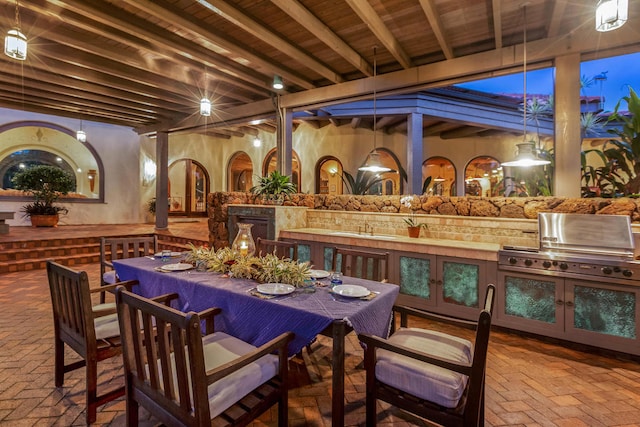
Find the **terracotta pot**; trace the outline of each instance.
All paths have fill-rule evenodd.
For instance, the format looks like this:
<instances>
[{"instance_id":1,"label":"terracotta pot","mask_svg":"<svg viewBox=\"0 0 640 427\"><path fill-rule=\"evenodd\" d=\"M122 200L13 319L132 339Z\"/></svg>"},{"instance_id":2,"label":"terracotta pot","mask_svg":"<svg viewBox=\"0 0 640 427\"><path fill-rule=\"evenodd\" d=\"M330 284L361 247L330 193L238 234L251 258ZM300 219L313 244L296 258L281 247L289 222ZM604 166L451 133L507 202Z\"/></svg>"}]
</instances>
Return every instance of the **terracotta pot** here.
<instances>
[{"instance_id":1,"label":"terracotta pot","mask_svg":"<svg viewBox=\"0 0 640 427\"><path fill-rule=\"evenodd\" d=\"M58 214L54 215L32 215L30 216L32 227L57 227L59 219L59 215Z\"/></svg>"},{"instance_id":2,"label":"terracotta pot","mask_svg":"<svg viewBox=\"0 0 640 427\"><path fill-rule=\"evenodd\" d=\"M420 235L421 226L411 226L409 227L408 228L408 233L409 237L414 238L418 238Z\"/></svg>"}]
</instances>

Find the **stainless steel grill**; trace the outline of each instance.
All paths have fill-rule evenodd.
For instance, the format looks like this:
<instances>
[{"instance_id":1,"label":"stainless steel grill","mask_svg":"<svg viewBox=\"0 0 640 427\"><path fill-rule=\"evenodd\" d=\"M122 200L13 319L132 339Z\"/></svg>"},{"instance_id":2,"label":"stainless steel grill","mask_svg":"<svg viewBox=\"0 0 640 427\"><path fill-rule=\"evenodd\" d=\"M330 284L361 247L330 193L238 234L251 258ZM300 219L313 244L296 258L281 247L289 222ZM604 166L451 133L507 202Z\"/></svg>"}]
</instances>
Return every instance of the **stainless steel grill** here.
<instances>
[{"instance_id":1,"label":"stainless steel grill","mask_svg":"<svg viewBox=\"0 0 640 427\"><path fill-rule=\"evenodd\" d=\"M614 215L591 215L548 213L540 213L538 221L539 229L539 248L533 248L506 246L500 251L498 265L501 270L519 271L532 273L597 280L605 276L612 283L628 283L632 281L640 281L640 263L634 260L634 240L629 217Z\"/></svg>"}]
</instances>

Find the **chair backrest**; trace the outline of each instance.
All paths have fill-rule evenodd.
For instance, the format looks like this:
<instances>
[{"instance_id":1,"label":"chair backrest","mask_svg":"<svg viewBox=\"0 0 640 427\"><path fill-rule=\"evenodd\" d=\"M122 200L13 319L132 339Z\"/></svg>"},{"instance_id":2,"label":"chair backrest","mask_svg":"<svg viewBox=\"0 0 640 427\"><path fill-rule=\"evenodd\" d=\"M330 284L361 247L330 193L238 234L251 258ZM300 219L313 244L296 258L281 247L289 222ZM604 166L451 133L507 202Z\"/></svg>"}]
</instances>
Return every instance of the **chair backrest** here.
<instances>
[{"instance_id":1,"label":"chair backrest","mask_svg":"<svg viewBox=\"0 0 640 427\"><path fill-rule=\"evenodd\" d=\"M100 244L101 278L104 274L107 267L111 267L111 260L131 258L154 255L158 250L158 244L157 235L151 236L139 236L117 237L102 237Z\"/></svg>"},{"instance_id":2,"label":"chair backrest","mask_svg":"<svg viewBox=\"0 0 640 427\"><path fill-rule=\"evenodd\" d=\"M282 258L288 258L294 260L298 260L298 245L294 242L290 242L257 238L256 245L258 254L264 254L262 255L273 253Z\"/></svg>"},{"instance_id":3,"label":"chair backrest","mask_svg":"<svg viewBox=\"0 0 640 427\"><path fill-rule=\"evenodd\" d=\"M58 336L79 354L84 357L88 354L95 354L97 346L88 277L86 271L76 271L52 261L47 261L47 273L51 296L55 331Z\"/></svg>"},{"instance_id":4,"label":"chair backrest","mask_svg":"<svg viewBox=\"0 0 640 427\"><path fill-rule=\"evenodd\" d=\"M333 251L332 268L333 271L341 271L344 275L378 281L388 280L389 276L389 252L381 252L358 250L339 247L335 247Z\"/></svg>"},{"instance_id":5,"label":"chair backrest","mask_svg":"<svg viewBox=\"0 0 640 427\"><path fill-rule=\"evenodd\" d=\"M139 296L119 288L116 294L117 307L123 347L124 366L128 391L147 396L143 400L154 408L151 412L165 423L176 419L185 425L210 425L210 413L207 392L207 382L199 314L193 312L185 313Z\"/></svg>"}]
</instances>

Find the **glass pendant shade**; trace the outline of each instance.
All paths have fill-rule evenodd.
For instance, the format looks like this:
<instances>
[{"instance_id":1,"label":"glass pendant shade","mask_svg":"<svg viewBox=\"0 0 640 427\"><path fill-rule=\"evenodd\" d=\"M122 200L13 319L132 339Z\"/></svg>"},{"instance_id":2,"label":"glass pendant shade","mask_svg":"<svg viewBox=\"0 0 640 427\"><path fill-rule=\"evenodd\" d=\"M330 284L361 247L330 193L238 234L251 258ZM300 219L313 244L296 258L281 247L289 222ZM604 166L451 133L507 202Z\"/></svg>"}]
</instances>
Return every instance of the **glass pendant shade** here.
<instances>
[{"instance_id":1,"label":"glass pendant shade","mask_svg":"<svg viewBox=\"0 0 640 427\"><path fill-rule=\"evenodd\" d=\"M211 102L210 100L206 98L202 98L200 102L200 114L203 116L210 116L211 114Z\"/></svg>"},{"instance_id":2,"label":"glass pendant shade","mask_svg":"<svg viewBox=\"0 0 640 427\"><path fill-rule=\"evenodd\" d=\"M76 139L80 142L86 142L87 138L86 132L81 129L76 132Z\"/></svg>"},{"instance_id":3,"label":"glass pendant shade","mask_svg":"<svg viewBox=\"0 0 640 427\"><path fill-rule=\"evenodd\" d=\"M628 0L601 0L597 3L595 25L597 31L604 32L611 31L621 27L628 20Z\"/></svg>"},{"instance_id":4,"label":"glass pendant shade","mask_svg":"<svg viewBox=\"0 0 640 427\"><path fill-rule=\"evenodd\" d=\"M284 88L283 82L281 77L276 75L277 76L274 76L272 87L273 89L280 90Z\"/></svg>"},{"instance_id":5,"label":"glass pendant shade","mask_svg":"<svg viewBox=\"0 0 640 427\"><path fill-rule=\"evenodd\" d=\"M534 142L528 142L526 143L517 144L518 152L516 158L512 161L502 163L502 166L519 167L541 166L542 165L550 164L549 160L540 159L537 155Z\"/></svg>"},{"instance_id":6,"label":"glass pendant shade","mask_svg":"<svg viewBox=\"0 0 640 427\"><path fill-rule=\"evenodd\" d=\"M255 243L252 234L251 229L253 226L253 224L243 223L238 223L238 232L231 246L231 249L237 252L241 256L251 256L255 253L256 249Z\"/></svg>"},{"instance_id":7,"label":"glass pendant shade","mask_svg":"<svg viewBox=\"0 0 640 427\"><path fill-rule=\"evenodd\" d=\"M6 55L14 59L21 60L26 60L27 56L27 40L25 35L17 28L13 28L7 32L7 34L5 37L5 49L4 51Z\"/></svg>"},{"instance_id":8,"label":"glass pendant shade","mask_svg":"<svg viewBox=\"0 0 640 427\"><path fill-rule=\"evenodd\" d=\"M378 151L374 151L370 153L366 162L363 166L359 168L359 170L367 172L379 173L383 172L387 172L391 171L391 169L381 164Z\"/></svg>"}]
</instances>

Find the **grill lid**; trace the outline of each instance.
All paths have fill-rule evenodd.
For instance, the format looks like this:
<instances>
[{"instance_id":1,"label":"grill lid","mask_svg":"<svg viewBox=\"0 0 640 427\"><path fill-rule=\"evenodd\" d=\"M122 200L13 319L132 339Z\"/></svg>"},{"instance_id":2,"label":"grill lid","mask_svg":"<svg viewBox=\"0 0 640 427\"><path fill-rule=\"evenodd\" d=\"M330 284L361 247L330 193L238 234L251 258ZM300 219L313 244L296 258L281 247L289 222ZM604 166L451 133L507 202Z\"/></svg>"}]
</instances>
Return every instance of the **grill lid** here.
<instances>
[{"instance_id":1,"label":"grill lid","mask_svg":"<svg viewBox=\"0 0 640 427\"><path fill-rule=\"evenodd\" d=\"M538 213L540 250L545 251L586 253L608 255L634 256L634 241L629 216L614 215L573 214L557 213Z\"/></svg>"}]
</instances>

